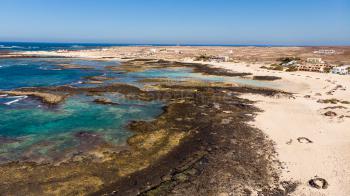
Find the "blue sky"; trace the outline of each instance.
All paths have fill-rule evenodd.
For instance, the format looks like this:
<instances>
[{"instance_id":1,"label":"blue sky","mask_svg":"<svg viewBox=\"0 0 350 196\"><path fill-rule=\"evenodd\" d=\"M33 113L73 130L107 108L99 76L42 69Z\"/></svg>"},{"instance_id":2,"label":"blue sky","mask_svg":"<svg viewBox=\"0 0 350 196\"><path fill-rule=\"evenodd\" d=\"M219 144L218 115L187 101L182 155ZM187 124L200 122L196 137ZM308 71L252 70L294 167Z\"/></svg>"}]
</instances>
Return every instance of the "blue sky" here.
<instances>
[{"instance_id":1,"label":"blue sky","mask_svg":"<svg viewBox=\"0 0 350 196\"><path fill-rule=\"evenodd\" d=\"M161 43L200 44L237 44L314 45L350 45L350 0L198 0L194 1L186 0L0 0L0 41L76 42L121 43Z\"/></svg>"}]
</instances>

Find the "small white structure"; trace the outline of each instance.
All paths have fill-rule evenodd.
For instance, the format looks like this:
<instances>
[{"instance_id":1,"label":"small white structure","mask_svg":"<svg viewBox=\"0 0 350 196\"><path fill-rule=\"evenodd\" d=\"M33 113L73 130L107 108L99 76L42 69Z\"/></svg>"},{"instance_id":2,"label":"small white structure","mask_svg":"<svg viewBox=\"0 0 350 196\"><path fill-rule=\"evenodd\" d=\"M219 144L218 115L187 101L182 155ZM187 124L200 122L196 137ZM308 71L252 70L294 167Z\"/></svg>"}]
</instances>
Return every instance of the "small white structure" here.
<instances>
[{"instance_id":1,"label":"small white structure","mask_svg":"<svg viewBox=\"0 0 350 196\"><path fill-rule=\"evenodd\" d=\"M331 50L321 49L322 50L314 51L314 54L318 54L331 55L336 53L336 51L335 50Z\"/></svg>"},{"instance_id":2,"label":"small white structure","mask_svg":"<svg viewBox=\"0 0 350 196\"><path fill-rule=\"evenodd\" d=\"M230 61L230 57L228 56L224 56L222 57L224 60L224 62L229 62Z\"/></svg>"},{"instance_id":3,"label":"small white structure","mask_svg":"<svg viewBox=\"0 0 350 196\"><path fill-rule=\"evenodd\" d=\"M176 54L182 54L182 51L181 51L177 49L174 51Z\"/></svg>"},{"instance_id":4,"label":"small white structure","mask_svg":"<svg viewBox=\"0 0 350 196\"><path fill-rule=\"evenodd\" d=\"M230 61L230 57L226 56L212 56L214 57L210 57L210 61L213 62L219 62L217 63L222 62L226 62Z\"/></svg>"},{"instance_id":5,"label":"small white structure","mask_svg":"<svg viewBox=\"0 0 350 196\"><path fill-rule=\"evenodd\" d=\"M323 59L322 58L307 58L307 62L309 63L316 64L322 64L325 62L321 60Z\"/></svg>"},{"instance_id":6,"label":"small white structure","mask_svg":"<svg viewBox=\"0 0 350 196\"><path fill-rule=\"evenodd\" d=\"M350 67L350 65L345 65L341 66L332 68L331 72L334 74L337 74L346 75L350 73L349 71Z\"/></svg>"},{"instance_id":7,"label":"small white structure","mask_svg":"<svg viewBox=\"0 0 350 196\"><path fill-rule=\"evenodd\" d=\"M155 54L157 51L157 49L153 48L151 48L150 51L150 53Z\"/></svg>"},{"instance_id":8,"label":"small white structure","mask_svg":"<svg viewBox=\"0 0 350 196\"><path fill-rule=\"evenodd\" d=\"M58 53L68 53L68 50L65 49L61 49L56 52Z\"/></svg>"},{"instance_id":9,"label":"small white structure","mask_svg":"<svg viewBox=\"0 0 350 196\"><path fill-rule=\"evenodd\" d=\"M282 64L282 66L287 67L295 65L299 62L295 60L293 60L287 63Z\"/></svg>"}]
</instances>

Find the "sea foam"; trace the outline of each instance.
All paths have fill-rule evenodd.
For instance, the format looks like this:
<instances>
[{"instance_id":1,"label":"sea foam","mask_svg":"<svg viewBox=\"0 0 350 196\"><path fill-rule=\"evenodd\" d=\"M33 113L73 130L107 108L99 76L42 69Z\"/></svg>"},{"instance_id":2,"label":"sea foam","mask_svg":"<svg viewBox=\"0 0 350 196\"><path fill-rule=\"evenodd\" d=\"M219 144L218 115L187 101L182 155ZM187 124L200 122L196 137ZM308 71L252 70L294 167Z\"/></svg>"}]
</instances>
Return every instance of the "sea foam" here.
<instances>
[{"instance_id":1,"label":"sea foam","mask_svg":"<svg viewBox=\"0 0 350 196\"><path fill-rule=\"evenodd\" d=\"M16 103L22 100L27 98L29 96L15 96L13 97L9 97L11 98L15 98L15 100L4 103L6 105L10 105L14 103Z\"/></svg>"}]
</instances>

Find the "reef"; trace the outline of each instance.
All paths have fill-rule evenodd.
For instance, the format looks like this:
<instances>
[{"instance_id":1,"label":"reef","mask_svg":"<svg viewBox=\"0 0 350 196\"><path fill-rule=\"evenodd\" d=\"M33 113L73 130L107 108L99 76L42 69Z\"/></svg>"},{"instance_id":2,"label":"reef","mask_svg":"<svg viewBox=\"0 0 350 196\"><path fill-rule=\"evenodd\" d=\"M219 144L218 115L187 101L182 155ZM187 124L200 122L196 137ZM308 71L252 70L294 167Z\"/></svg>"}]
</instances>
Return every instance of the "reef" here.
<instances>
[{"instance_id":1,"label":"reef","mask_svg":"<svg viewBox=\"0 0 350 196\"><path fill-rule=\"evenodd\" d=\"M64 69L94 69L94 67L81 65L67 64L59 64L56 66L58 66Z\"/></svg>"},{"instance_id":2,"label":"reef","mask_svg":"<svg viewBox=\"0 0 350 196\"><path fill-rule=\"evenodd\" d=\"M56 94L52 93L35 91L33 88L33 91L30 91L30 89L18 89L20 90L8 91L0 91L0 94L5 94L13 96L29 96L39 98L42 102L50 105L52 104L56 104L60 103L64 100L66 96L62 94Z\"/></svg>"},{"instance_id":3,"label":"reef","mask_svg":"<svg viewBox=\"0 0 350 196\"><path fill-rule=\"evenodd\" d=\"M88 76L90 77L85 77L85 81L82 82L85 84L104 84L106 80L107 81L112 80L116 78L111 78L104 76Z\"/></svg>"},{"instance_id":4,"label":"reef","mask_svg":"<svg viewBox=\"0 0 350 196\"><path fill-rule=\"evenodd\" d=\"M99 104L108 105L121 105L117 103L116 103L109 99L105 98L98 98L100 99L95 99L94 102Z\"/></svg>"},{"instance_id":5,"label":"reef","mask_svg":"<svg viewBox=\"0 0 350 196\"><path fill-rule=\"evenodd\" d=\"M108 85L95 87L75 87L67 85L62 86L48 87L32 87L20 88L13 91L0 91L0 94L15 95L23 95L35 97L40 99L44 104L55 105L62 103L66 98L75 95L79 94L98 95L102 93L118 93L123 94L129 96L126 98L133 99L145 100L147 101L151 99L149 96L138 88L127 84L116 83Z\"/></svg>"},{"instance_id":6,"label":"reef","mask_svg":"<svg viewBox=\"0 0 350 196\"><path fill-rule=\"evenodd\" d=\"M167 78L145 78L143 79L138 80L139 83L165 83L172 82L174 81Z\"/></svg>"}]
</instances>

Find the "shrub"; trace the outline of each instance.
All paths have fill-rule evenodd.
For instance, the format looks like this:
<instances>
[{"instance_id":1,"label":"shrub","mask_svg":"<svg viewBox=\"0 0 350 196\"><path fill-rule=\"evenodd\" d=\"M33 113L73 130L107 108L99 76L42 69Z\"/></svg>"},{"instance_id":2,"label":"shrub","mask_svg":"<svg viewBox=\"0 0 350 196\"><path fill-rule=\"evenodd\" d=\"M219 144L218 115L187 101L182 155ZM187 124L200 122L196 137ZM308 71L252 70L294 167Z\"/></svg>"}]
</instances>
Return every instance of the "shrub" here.
<instances>
[{"instance_id":1,"label":"shrub","mask_svg":"<svg viewBox=\"0 0 350 196\"><path fill-rule=\"evenodd\" d=\"M201 55L197 57L196 56L195 60L200 61L209 61L211 57L212 56L205 55Z\"/></svg>"},{"instance_id":2,"label":"shrub","mask_svg":"<svg viewBox=\"0 0 350 196\"><path fill-rule=\"evenodd\" d=\"M292 61L297 61L301 59L298 57L281 57L283 58L279 58L278 61L282 62L280 63L283 64L288 63Z\"/></svg>"},{"instance_id":3,"label":"shrub","mask_svg":"<svg viewBox=\"0 0 350 196\"><path fill-rule=\"evenodd\" d=\"M334 98L330 99L318 100L318 103L331 104L338 104L336 103L340 102L340 100Z\"/></svg>"},{"instance_id":4,"label":"shrub","mask_svg":"<svg viewBox=\"0 0 350 196\"><path fill-rule=\"evenodd\" d=\"M326 73L329 73L331 70L331 68L327 67L322 70Z\"/></svg>"},{"instance_id":5,"label":"shrub","mask_svg":"<svg viewBox=\"0 0 350 196\"><path fill-rule=\"evenodd\" d=\"M259 68L271 70L276 70L283 71L283 66L276 64L271 64L270 67L262 66Z\"/></svg>"},{"instance_id":6,"label":"shrub","mask_svg":"<svg viewBox=\"0 0 350 196\"><path fill-rule=\"evenodd\" d=\"M348 101L341 101L342 104L350 104L350 102Z\"/></svg>"},{"instance_id":7,"label":"shrub","mask_svg":"<svg viewBox=\"0 0 350 196\"><path fill-rule=\"evenodd\" d=\"M298 68L295 66L291 66L285 71L289 72L293 72L298 71Z\"/></svg>"},{"instance_id":8,"label":"shrub","mask_svg":"<svg viewBox=\"0 0 350 196\"><path fill-rule=\"evenodd\" d=\"M262 80L271 81L283 79L281 77L271 76L255 76L254 75L253 80Z\"/></svg>"},{"instance_id":9,"label":"shrub","mask_svg":"<svg viewBox=\"0 0 350 196\"><path fill-rule=\"evenodd\" d=\"M279 65L275 66L274 66L272 70L284 71L282 70L284 70L283 66Z\"/></svg>"}]
</instances>

